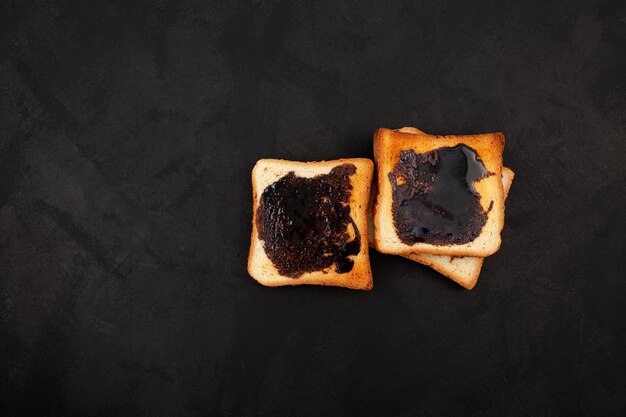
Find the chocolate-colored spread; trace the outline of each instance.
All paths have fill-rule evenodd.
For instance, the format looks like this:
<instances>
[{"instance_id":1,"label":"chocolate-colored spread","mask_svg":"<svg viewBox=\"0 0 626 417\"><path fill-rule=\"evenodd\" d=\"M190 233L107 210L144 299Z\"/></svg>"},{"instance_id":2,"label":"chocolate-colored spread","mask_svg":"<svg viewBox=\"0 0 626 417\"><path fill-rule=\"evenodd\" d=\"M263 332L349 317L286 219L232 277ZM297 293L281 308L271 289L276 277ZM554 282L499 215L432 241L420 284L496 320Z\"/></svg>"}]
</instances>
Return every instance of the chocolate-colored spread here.
<instances>
[{"instance_id":1,"label":"chocolate-colored spread","mask_svg":"<svg viewBox=\"0 0 626 417\"><path fill-rule=\"evenodd\" d=\"M351 194L352 186L349 177L357 172L353 164L342 164L332 169L330 173L308 178L298 177L292 171L266 188L261 196L256 218L259 238L264 241L264 250L281 275L296 278L307 272L320 271L335 264L335 271L343 274L352 270L354 263L349 256L358 254L360 249L360 233L350 215L349 199ZM351 224L354 238L350 240L349 228Z\"/></svg>"},{"instance_id":2,"label":"chocolate-colored spread","mask_svg":"<svg viewBox=\"0 0 626 417\"><path fill-rule=\"evenodd\" d=\"M460 144L454 147L440 148L424 154L417 154L412 150L401 151L400 159L389 176L392 186L393 201L392 206L394 223L398 235L402 242L410 245L419 242L437 245L456 244L465 244L475 239L480 233L487 220L487 214L480 204L480 196L474 187L474 183L492 174L487 170L475 151L467 146Z\"/></svg>"}]
</instances>

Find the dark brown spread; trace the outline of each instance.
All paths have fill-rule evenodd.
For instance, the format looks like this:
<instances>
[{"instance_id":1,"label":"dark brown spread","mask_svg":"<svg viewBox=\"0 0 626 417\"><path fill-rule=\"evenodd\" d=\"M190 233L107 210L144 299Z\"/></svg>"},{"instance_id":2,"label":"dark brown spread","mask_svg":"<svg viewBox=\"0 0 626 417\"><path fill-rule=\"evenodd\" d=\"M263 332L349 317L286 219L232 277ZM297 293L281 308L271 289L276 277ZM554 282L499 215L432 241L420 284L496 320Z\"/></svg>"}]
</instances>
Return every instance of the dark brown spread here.
<instances>
[{"instance_id":1,"label":"dark brown spread","mask_svg":"<svg viewBox=\"0 0 626 417\"><path fill-rule=\"evenodd\" d=\"M343 164L332 169L330 173L308 178L298 177L292 171L266 188L261 196L256 218L259 237L264 243L265 252L281 275L296 278L307 272L319 271L330 267L335 263L335 271L343 274L352 270L354 263L349 257L358 254L360 249L360 233L350 215L350 207L349 203L352 187L349 176L356 174L356 167L352 164ZM352 227L354 239L350 240L349 227Z\"/></svg>"},{"instance_id":2,"label":"dark brown spread","mask_svg":"<svg viewBox=\"0 0 626 417\"><path fill-rule=\"evenodd\" d=\"M487 220L487 215L480 203L480 196L474 187L474 183L493 174L487 171L483 163L478 157L476 151L464 145L460 144L454 147L440 148L424 154L417 154L412 150L401 151L400 158L393 171L389 173L393 196L392 207L394 224L398 235L402 242L409 245L420 242L437 245L456 244L465 244L475 239L480 233Z\"/></svg>"}]
</instances>

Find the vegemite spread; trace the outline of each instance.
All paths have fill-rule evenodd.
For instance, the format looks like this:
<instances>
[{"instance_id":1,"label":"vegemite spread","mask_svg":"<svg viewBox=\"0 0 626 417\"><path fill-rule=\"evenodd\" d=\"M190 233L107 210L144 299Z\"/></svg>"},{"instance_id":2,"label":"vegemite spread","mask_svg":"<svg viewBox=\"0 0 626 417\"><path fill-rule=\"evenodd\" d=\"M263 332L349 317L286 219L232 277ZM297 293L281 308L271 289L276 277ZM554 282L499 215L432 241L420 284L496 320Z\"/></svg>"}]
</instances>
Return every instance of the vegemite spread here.
<instances>
[{"instance_id":1,"label":"vegemite spread","mask_svg":"<svg viewBox=\"0 0 626 417\"><path fill-rule=\"evenodd\" d=\"M465 244L475 239L480 233L487 220L487 215L480 203L480 196L474 187L474 183L492 174L487 170L475 151L467 146L460 144L456 146L440 148L424 154L417 154L412 150L401 151L400 158L393 171L389 173L393 196L392 207L394 224L398 235L402 242L409 245L419 242L437 245L456 244Z\"/></svg>"},{"instance_id":2,"label":"vegemite spread","mask_svg":"<svg viewBox=\"0 0 626 417\"><path fill-rule=\"evenodd\" d=\"M352 188L349 176L356 174L356 167L352 164L343 164L332 169L330 173L308 178L298 177L292 171L266 188L261 196L256 219L260 239L264 241L264 250L281 275L296 278L307 272L319 271L334 265L337 273L345 273L352 270L354 263L349 256L358 254L360 249L360 233L350 215L349 200ZM350 237L349 226L353 231L353 238Z\"/></svg>"}]
</instances>

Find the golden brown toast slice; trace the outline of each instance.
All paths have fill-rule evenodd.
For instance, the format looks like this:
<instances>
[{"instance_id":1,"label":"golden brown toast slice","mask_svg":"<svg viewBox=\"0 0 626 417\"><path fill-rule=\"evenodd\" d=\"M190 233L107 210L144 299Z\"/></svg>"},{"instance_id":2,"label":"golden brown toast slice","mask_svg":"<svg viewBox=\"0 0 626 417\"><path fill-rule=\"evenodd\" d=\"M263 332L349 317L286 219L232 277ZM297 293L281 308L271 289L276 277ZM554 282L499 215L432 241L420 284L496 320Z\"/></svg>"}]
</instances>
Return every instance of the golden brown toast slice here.
<instances>
[{"instance_id":1,"label":"golden brown toast slice","mask_svg":"<svg viewBox=\"0 0 626 417\"><path fill-rule=\"evenodd\" d=\"M252 232L248 263L248 273L263 286L299 285L306 284L325 285L367 290L373 287L368 248L368 231L367 212L373 169L372 160L360 158L349 158L319 162L300 162L272 159L259 160L252 171L253 205ZM354 254L350 253L334 261L337 251L350 246L355 249ZM338 225L324 223L334 218L343 220ZM329 210L323 215L316 214L316 210ZM316 195L317 200L311 199L310 195ZM349 218L346 210L349 206Z\"/></svg>"},{"instance_id":2,"label":"golden brown toast slice","mask_svg":"<svg viewBox=\"0 0 626 417\"><path fill-rule=\"evenodd\" d=\"M409 253L401 255L407 258L431 267L437 271L458 283L467 289L472 289L476 284L482 265L484 258L480 257L457 257L442 255L437 255L422 253ZM514 173L510 168L502 167L502 183L504 196L505 200L514 178ZM406 133L428 135L415 127L404 127L397 130ZM369 218L370 224L370 245L373 245L374 228L372 211L374 207L370 207L370 214ZM375 184L372 188L372 196L376 195Z\"/></svg>"},{"instance_id":3,"label":"golden brown toast slice","mask_svg":"<svg viewBox=\"0 0 626 417\"><path fill-rule=\"evenodd\" d=\"M500 235L504 219L504 196L501 182L502 154L504 143L504 136L500 133L458 136L438 136L428 135L416 129L403 129L399 131L382 128L376 131L374 138L374 153L377 166L377 195L374 210L374 220L375 230L373 244L378 251L391 254L428 253L436 255L485 257L496 252L500 245ZM411 151L417 154L425 154L443 148L451 148L461 144L474 151L491 175L476 181L472 184L480 197L478 202L486 214L486 220L477 237L470 241L460 244L433 244L421 242L406 243L399 237L393 215L393 189L390 174L394 175L394 169L399 163L401 153Z\"/></svg>"}]
</instances>

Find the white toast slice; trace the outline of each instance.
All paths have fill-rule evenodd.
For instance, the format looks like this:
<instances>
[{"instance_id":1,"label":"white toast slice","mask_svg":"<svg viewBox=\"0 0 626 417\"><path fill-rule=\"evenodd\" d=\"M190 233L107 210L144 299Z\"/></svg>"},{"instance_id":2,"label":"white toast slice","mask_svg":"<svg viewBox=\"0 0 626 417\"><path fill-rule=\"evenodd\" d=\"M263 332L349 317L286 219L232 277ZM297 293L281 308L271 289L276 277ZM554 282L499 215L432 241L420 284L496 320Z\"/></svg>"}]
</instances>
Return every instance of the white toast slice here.
<instances>
[{"instance_id":1,"label":"white toast slice","mask_svg":"<svg viewBox=\"0 0 626 417\"><path fill-rule=\"evenodd\" d=\"M378 251L390 254L429 253L437 255L485 257L496 252L501 244L500 235L504 219L504 201L501 181L502 155L504 144L504 136L500 133L458 136L435 136L425 134L417 130L411 131L404 129L399 131L381 128L376 131L374 138L374 153L377 166L377 194L374 212L374 246ZM474 182L473 186L478 194L480 206L485 214L484 224L476 237L463 243L455 243L435 244L417 241L409 242L401 240L393 214L393 205L394 187L391 176L398 174L394 170L401 162L401 154L411 152L420 155L425 155L443 148L452 148L462 144L473 151L490 174ZM403 177L395 177L401 186Z\"/></svg>"},{"instance_id":2,"label":"white toast slice","mask_svg":"<svg viewBox=\"0 0 626 417\"><path fill-rule=\"evenodd\" d=\"M252 172L253 202L252 235L248 263L248 273L262 285L269 286L300 285L304 284L325 285L367 290L373 287L368 248L367 210L373 170L372 160L360 158L349 158L322 162L299 162L271 159L258 160ZM330 225L325 223L329 221L328 215L311 214L321 207L329 212L331 216L346 215L345 207L349 207L349 218L342 223ZM333 250L341 250L351 244L356 247L355 253L335 262ZM316 181L323 181L317 190L322 193L320 198L314 201L307 197L308 187ZM282 190L278 199L274 195L277 189ZM281 206L276 209L271 206L270 201ZM282 219L286 226L276 226ZM291 203L299 205L297 209L290 207ZM350 173L345 174L345 167L350 168ZM343 195L343 200L338 200L338 195ZM260 239L263 234L267 240Z\"/></svg>"}]
</instances>

